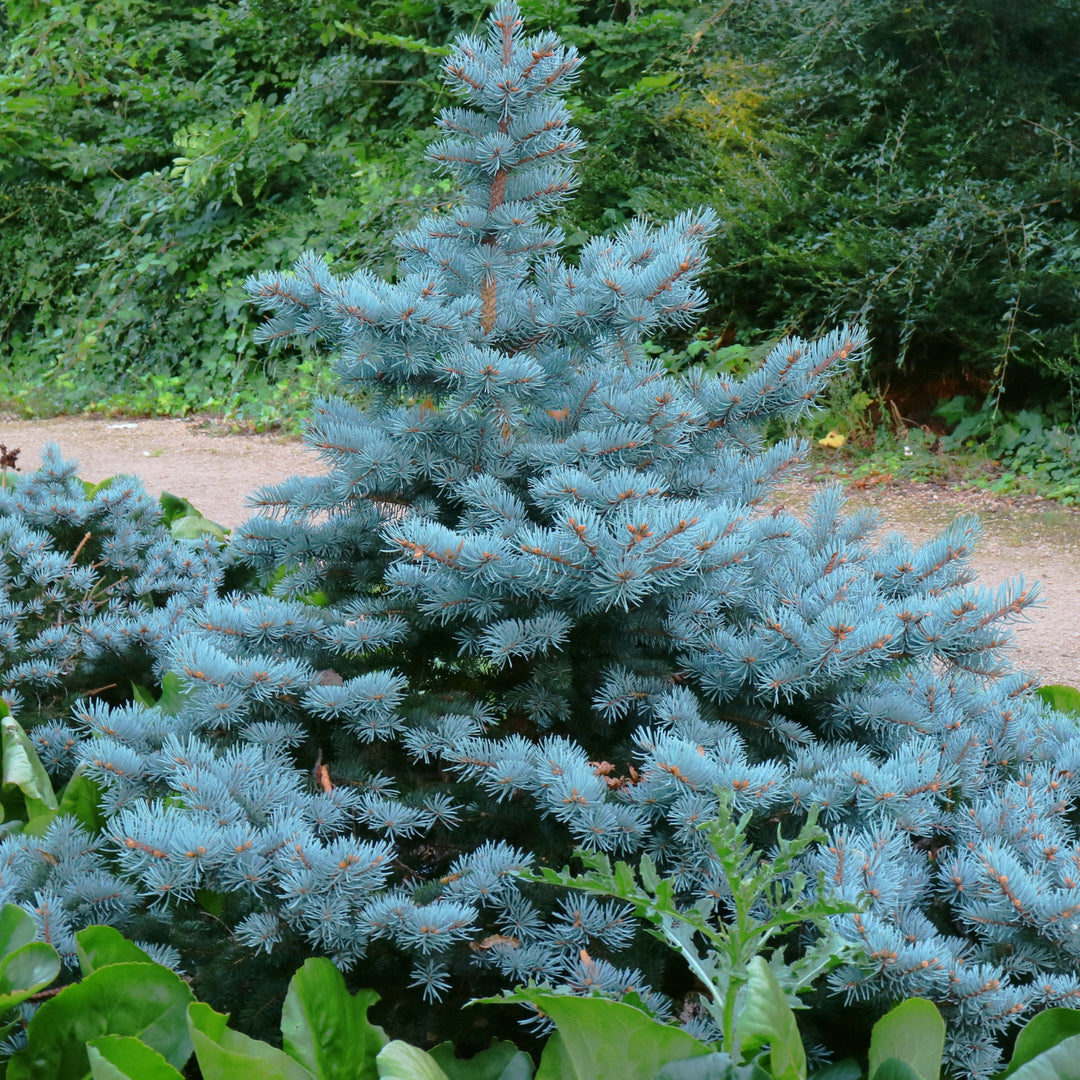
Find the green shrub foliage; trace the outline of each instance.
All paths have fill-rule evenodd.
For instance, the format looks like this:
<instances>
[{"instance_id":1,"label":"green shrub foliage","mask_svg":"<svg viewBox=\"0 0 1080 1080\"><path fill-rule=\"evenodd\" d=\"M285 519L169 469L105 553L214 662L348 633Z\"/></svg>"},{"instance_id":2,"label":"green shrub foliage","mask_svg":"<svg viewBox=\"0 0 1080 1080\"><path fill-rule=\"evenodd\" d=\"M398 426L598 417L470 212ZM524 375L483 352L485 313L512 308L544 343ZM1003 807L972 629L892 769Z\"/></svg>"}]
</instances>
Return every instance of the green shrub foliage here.
<instances>
[{"instance_id":1,"label":"green shrub foliage","mask_svg":"<svg viewBox=\"0 0 1080 1080\"><path fill-rule=\"evenodd\" d=\"M185 691L165 722L162 706L81 703L73 710L66 768L79 763L104 789L108 819L100 845L124 887L112 916L121 921L140 906L181 928L177 943L209 974L228 967L211 931L190 932L197 902L231 928L232 946L278 958L319 951L370 980L408 956L410 985L427 999L464 996L486 981L556 980L581 992L631 989L664 1015L661 960L631 946L632 918L618 902L550 894L513 876L525 866L564 865L575 845L628 860L645 853L683 895L728 911L722 866L697 825L715 816L719 789L755 818L748 834L766 848L817 804L829 839L804 860L843 901L872 903L833 922L866 956L830 974L833 993L882 1005L913 993L938 1001L952 1024L947 1054L958 1075L986 1077L999 1061L995 1038L1035 1007L1076 1002L1080 847L1070 812L1080 753L1076 722L1047 708L1004 663L1005 627L1034 597L1020 584L993 593L975 586L967 561L978 525L966 517L922 548L877 532L873 515L844 516L838 491L821 491L803 521L768 501L775 484L806 450L791 440L765 450L757 433L764 421L806 413L829 378L864 347L857 330L780 343L748 376L670 376L642 347L647 334L689 325L705 300L697 284L716 217L702 210L658 226L636 220L565 261L550 216L572 192L582 142L561 99L577 75L578 55L551 34L525 36L516 4L502 0L481 36L461 38L443 65L447 85L463 102L442 112L431 156L461 187L454 208L397 237L398 273L390 283L364 269L340 278L316 255L249 280L250 295L272 315L259 333L266 342L308 341L334 353L342 394L317 405L305 437L329 470L258 492L258 514L234 535L231 552L262 575L266 594L207 596L156 650ZM76 834L63 818L34 846L64 878L69 910L83 887ZM3 897L24 895L37 863L17 836L0 844Z\"/></svg>"},{"instance_id":2,"label":"green shrub foliage","mask_svg":"<svg viewBox=\"0 0 1080 1080\"><path fill-rule=\"evenodd\" d=\"M669 128L698 132L698 148L676 154L680 175L694 156L722 188L728 216L707 282L716 315L743 328L816 324L823 318L858 318L870 326L879 373L886 380L894 363L904 363L917 381L931 382L945 371L1023 390L1018 363L1047 376L1077 378L1077 325L1074 301L1080 264L1077 242L1077 64L1080 24L1071 8L1057 4L1018 5L1002 0L926 5L869 0L854 7L843 0L817 0L793 5L780 0L737 0L703 23L691 49L666 61L681 93L660 103Z\"/></svg>"}]
</instances>

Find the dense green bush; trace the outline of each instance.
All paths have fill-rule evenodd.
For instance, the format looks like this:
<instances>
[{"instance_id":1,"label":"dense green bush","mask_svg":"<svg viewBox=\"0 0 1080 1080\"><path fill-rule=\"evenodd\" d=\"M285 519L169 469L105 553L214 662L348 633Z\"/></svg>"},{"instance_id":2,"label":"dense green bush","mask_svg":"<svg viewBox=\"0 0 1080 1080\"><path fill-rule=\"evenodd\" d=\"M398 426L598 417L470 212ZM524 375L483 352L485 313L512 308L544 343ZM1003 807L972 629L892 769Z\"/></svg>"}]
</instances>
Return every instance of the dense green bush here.
<instances>
[{"instance_id":1,"label":"dense green bush","mask_svg":"<svg viewBox=\"0 0 1080 1080\"><path fill-rule=\"evenodd\" d=\"M385 0L358 6L350 2L161 4L130 0L95 3L7 0L0 36L6 55L0 78L0 395L35 410L75 410L97 402L141 412L225 411L255 420L293 410L321 385L309 361L271 361L256 352L240 285L248 274L267 265L287 266L306 248L333 255L339 262L392 268L388 239L396 227L446 198L447 186L421 167L427 124L438 96L437 67L446 47L426 44L474 27L486 8L473 0L431 4ZM612 55L590 78L589 97L601 104L610 87L631 86L659 42L679 39L684 18L664 14L630 21L609 19L607 4L538 3L544 18L582 20L581 34Z\"/></svg>"},{"instance_id":2,"label":"dense green bush","mask_svg":"<svg viewBox=\"0 0 1080 1080\"><path fill-rule=\"evenodd\" d=\"M9 0L5 33L6 63L0 77L0 216L4 221L0 251L0 337L5 393L37 408L73 408L111 394L115 404L167 412L206 409L258 412L258 398L276 395L279 409L311 386L310 368L265 366L254 357L239 284L257 266L294 259L304 247L330 245L340 258L360 250L378 262L394 216L439 198L436 185L414 178L417 153L408 122L429 96L429 51L387 47L394 62L340 25L352 5L162 4L113 0L93 5ZM376 24L384 10L392 23L396 4L368 9Z\"/></svg>"},{"instance_id":3,"label":"dense green bush","mask_svg":"<svg viewBox=\"0 0 1080 1080\"><path fill-rule=\"evenodd\" d=\"M738 329L826 323L841 316L867 322L882 376L894 362L905 362L916 380L931 381L945 369L971 372L984 387L999 387L1022 361L1040 374L1077 372L1079 247L1076 241L1078 178L1076 168L1080 19L1072 5L982 0L940 5L882 0L818 0L796 5L779 0L739 0L715 11L696 48L680 65L685 97L678 107L715 140L717 203L726 218L708 282L718 316Z\"/></svg>"},{"instance_id":4,"label":"dense green bush","mask_svg":"<svg viewBox=\"0 0 1080 1080\"><path fill-rule=\"evenodd\" d=\"M703 202L719 207L724 221L706 283L712 299L707 319L727 345L860 317L871 327L879 376L901 361L910 377L931 381L945 368L970 375L973 387L1000 389L1020 362L1049 379L1076 379L1078 248L1075 239L1078 21L1069 5L976 0L935 8L889 0L707 4L675 0L610 5L579 0L530 0L527 15L558 27L594 62L575 92L575 112L593 147L583 166L581 197L567 219L570 247L639 213L659 218ZM386 236L445 197L445 190L421 166L424 121L439 98L435 70L451 33L474 28L486 7L477 0L279 3L172 5L113 0L93 5L7 0L0 88L0 392L32 409L71 408L97 401L156 411L229 410L254 419L293 409L321 384L311 362L270 362L256 353L238 285L257 267L287 264L306 248L390 270Z\"/></svg>"}]
</instances>

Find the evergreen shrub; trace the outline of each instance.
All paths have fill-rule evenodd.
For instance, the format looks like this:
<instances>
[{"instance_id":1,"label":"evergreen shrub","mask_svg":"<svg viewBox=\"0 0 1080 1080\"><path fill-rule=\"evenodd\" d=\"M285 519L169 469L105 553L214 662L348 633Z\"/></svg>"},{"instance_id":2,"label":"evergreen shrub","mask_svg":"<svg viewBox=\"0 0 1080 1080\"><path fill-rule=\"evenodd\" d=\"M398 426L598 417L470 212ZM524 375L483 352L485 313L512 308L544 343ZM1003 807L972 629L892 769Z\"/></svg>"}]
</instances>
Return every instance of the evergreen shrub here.
<instances>
[{"instance_id":1,"label":"evergreen shrub","mask_svg":"<svg viewBox=\"0 0 1080 1080\"><path fill-rule=\"evenodd\" d=\"M669 375L641 344L655 330L689 325L705 299L696 284L716 217L704 210L658 226L641 220L585 245L574 265L559 256L560 234L544 220L572 193L581 140L561 99L575 78L578 56L550 33L525 37L516 4L500 0L482 37L462 37L445 61L446 83L464 102L443 112L431 157L462 185L459 203L396 238L400 270L389 283L364 270L336 278L317 256L249 280L249 293L272 316L261 331L265 342L314 341L333 353L342 395L318 403L305 437L329 471L260 490L257 514L233 536L230 553L260 574L265 593L206 595L157 648L158 665L177 674L185 694L174 706L76 704L64 770L80 763L103 787L107 821L98 845L119 881L111 921L156 917L196 970L201 994L227 993L253 1011L267 1007L267 973L319 952L400 1005L406 979L418 996L452 1005L493 982L553 981L581 992L635 993L661 1015L673 1015L660 951L634 947L632 915L619 902L552 892L514 876L521 868L563 867L576 846L631 862L646 854L683 897L728 912L727 885L715 852L699 830L727 791L759 849L795 833L815 803L829 839L801 858L810 882L865 910L835 915L833 926L863 952L828 976L832 993L880 1009L908 994L937 1001L951 1024L946 1054L957 1076L986 1077L1000 1061L998 1039L1034 1009L1080 999L1080 846L1071 807L1080 767L1077 725L1031 694L1032 680L1006 666L1006 627L1035 597L1022 583L993 592L976 586L968 561L978 522L964 517L923 547L878 532L873 514L844 515L838 490L821 490L802 521L769 498L807 449L794 440L765 449L757 431L771 417L798 417L865 343L858 330L781 343L749 375ZM0 899L22 898L35 859L66 875L66 905L86 886L77 864L88 841L62 818L30 850L18 836L0 843ZM412 1002L409 1015L427 1032L437 1022Z\"/></svg>"},{"instance_id":2,"label":"evergreen shrub","mask_svg":"<svg viewBox=\"0 0 1080 1080\"><path fill-rule=\"evenodd\" d=\"M58 447L51 443L43 450L40 468L25 476L7 472L0 487L0 698L25 725L64 719L73 700L88 693L121 701L130 695L131 681L141 685L162 676L153 666L157 651L171 638L189 610L218 595L226 569L219 540L209 536L188 540L177 539L170 530L161 504L149 496L135 477L118 476L93 486L77 477L77 462L64 459ZM45 728L38 727L38 740L45 746ZM59 737L62 726L48 729Z\"/></svg>"}]
</instances>

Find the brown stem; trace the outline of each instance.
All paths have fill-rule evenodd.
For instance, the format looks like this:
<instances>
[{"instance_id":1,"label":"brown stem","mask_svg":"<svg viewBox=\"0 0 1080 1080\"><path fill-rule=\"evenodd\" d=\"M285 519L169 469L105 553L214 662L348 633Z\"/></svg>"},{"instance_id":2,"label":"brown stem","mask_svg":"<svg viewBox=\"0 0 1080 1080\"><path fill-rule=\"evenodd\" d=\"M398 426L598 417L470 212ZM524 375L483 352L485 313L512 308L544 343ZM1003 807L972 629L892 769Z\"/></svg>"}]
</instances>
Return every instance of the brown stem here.
<instances>
[{"instance_id":1,"label":"brown stem","mask_svg":"<svg viewBox=\"0 0 1080 1080\"><path fill-rule=\"evenodd\" d=\"M75 563L83 548L91 538L91 532L87 532L77 546L68 563L68 566L73 566Z\"/></svg>"},{"instance_id":2,"label":"brown stem","mask_svg":"<svg viewBox=\"0 0 1080 1080\"><path fill-rule=\"evenodd\" d=\"M494 327L496 319L496 299L497 295L496 282L493 277L485 277L481 287L482 310L481 315L481 327L485 334L490 333Z\"/></svg>"}]
</instances>

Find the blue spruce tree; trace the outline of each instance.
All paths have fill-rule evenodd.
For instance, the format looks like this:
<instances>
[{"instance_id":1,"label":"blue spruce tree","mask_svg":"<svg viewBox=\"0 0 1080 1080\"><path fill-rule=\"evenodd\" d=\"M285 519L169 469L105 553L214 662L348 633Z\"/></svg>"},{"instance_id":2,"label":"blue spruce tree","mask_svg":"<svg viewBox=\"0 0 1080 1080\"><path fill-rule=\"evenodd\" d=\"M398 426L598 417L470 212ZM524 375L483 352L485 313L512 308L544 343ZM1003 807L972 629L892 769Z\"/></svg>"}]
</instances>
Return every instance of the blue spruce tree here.
<instances>
[{"instance_id":1,"label":"blue spruce tree","mask_svg":"<svg viewBox=\"0 0 1080 1080\"><path fill-rule=\"evenodd\" d=\"M581 140L562 101L580 61L554 34L525 35L516 4L499 0L483 37L461 38L444 65L447 84L464 104L443 112L431 159L461 183L461 202L397 238L400 271L391 283L362 270L338 278L315 255L248 281L249 294L267 311L266 342L313 341L333 353L343 395L318 403L305 436L329 471L259 491L256 516L237 532L231 552L260 573L265 593L209 596L166 641L150 643L159 671L175 670L187 694L179 707L77 705L60 771L78 764L102 786L108 821L93 857L124 880L114 918L176 917L190 956L200 901L249 953L290 960L314 949L377 983L407 954L417 995L466 995L485 980L551 979L579 989L636 990L663 1013L660 958L627 952L634 930L620 906L551 895L513 879L517 867L564 864L576 845L631 860L646 852L690 899L711 897L723 918L723 880L697 826L715 812L719 790L756 816L763 845L818 803L830 837L809 868L845 899L871 898L867 912L836 919L865 959L832 972L833 992L883 1006L911 993L937 1000L950 1018L950 1059L957 1074L983 1078L997 1066L999 1037L1033 1009L1080 999L1080 849L1072 810L1080 769L1080 741L1074 722L1045 708L1003 660L1007 624L1033 599L1021 585L992 594L974 584L968 560L978 523L964 518L922 548L895 534L879 539L872 514L844 515L838 491L822 490L803 521L768 502L777 482L806 452L796 440L764 447L763 422L805 414L831 376L860 352L860 331L781 342L749 377L669 376L642 348L648 335L693 322L713 213L686 213L659 227L640 220L586 245L575 265L559 255L560 233L546 220L571 195ZM13 838L0 843L1 899L44 887L75 893L83 879L63 869L83 848L64 818L35 847L51 854L46 867Z\"/></svg>"}]
</instances>

